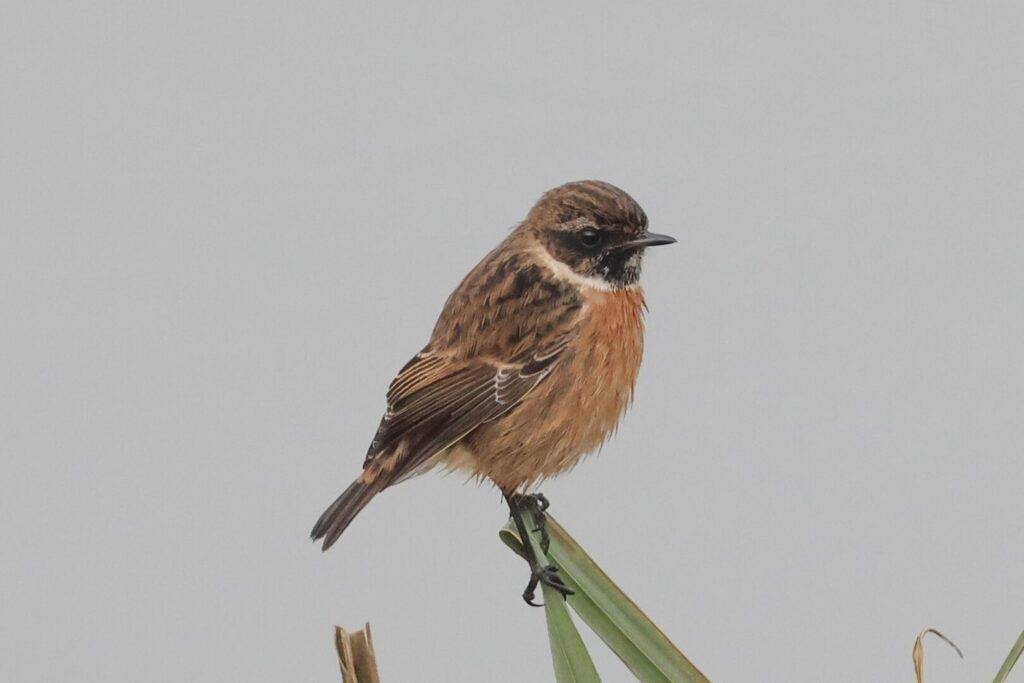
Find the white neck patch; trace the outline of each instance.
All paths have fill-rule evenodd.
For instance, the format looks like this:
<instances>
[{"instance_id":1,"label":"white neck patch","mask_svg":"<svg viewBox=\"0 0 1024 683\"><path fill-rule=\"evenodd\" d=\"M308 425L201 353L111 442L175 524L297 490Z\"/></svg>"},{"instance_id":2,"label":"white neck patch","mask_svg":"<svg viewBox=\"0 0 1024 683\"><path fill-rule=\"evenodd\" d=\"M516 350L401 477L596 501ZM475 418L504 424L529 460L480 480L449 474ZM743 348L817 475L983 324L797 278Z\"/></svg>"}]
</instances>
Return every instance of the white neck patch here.
<instances>
[{"instance_id":1,"label":"white neck patch","mask_svg":"<svg viewBox=\"0 0 1024 683\"><path fill-rule=\"evenodd\" d=\"M633 284L618 287L603 278L578 274L564 263L554 258L546 248L539 246L536 251L540 263L545 267L558 279L580 287L605 292L611 292L621 289L629 290L636 289L639 285Z\"/></svg>"}]
</instances>

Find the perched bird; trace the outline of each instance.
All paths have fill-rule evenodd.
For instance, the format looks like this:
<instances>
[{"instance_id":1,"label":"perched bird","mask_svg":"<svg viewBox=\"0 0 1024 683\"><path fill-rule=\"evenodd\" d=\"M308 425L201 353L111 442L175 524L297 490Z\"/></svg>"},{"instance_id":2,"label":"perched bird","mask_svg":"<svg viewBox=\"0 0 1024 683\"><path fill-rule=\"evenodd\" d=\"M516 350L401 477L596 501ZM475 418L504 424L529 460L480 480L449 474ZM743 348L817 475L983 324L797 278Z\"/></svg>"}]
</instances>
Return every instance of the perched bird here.
<instances>
[{"instance_id":1,"label":"perched bird","mask_svg":"<svg viewBox=\"0 0 1024 683\"><path fill-rule=\"evenodd\" d=\"M362 473L321 516L312 530L313 540L323 539L323 550L330 547L374 496L388 487L439 466L492 481L504 494L521 534L525 533L519 505L544 500L525 496L534 484L570 469L609 436L631 401L643 350L645 301L638 282L645 248L676 242L672 237L649 232L647 215L627 193L600 180L567 183L544 194L521 223L461 281L444 306L428 344L402 368L387 392L387 408L365 458ZM523 596L530 604L538 581L570 594L555 572L531 557L531 582Z\"/></svg>"}]
</instances>

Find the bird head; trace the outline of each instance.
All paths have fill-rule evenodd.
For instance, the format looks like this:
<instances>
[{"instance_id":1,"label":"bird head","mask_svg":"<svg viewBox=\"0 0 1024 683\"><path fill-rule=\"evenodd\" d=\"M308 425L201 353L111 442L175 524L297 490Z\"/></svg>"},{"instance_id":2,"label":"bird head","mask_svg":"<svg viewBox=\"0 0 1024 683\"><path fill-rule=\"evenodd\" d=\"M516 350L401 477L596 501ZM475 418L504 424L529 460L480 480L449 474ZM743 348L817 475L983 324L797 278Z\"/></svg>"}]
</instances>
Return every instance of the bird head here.
<instances>
[{"instance_id":1,"label":"bird head","mask_svg":"<svg viewBox=\"0 0 1024 683\"><path fill-rule=\"evenodd\" d=\"M621 189L602 181L580 181L566 184L546 192L532 209L519 229L526 232L543 250L542 255L556 271L583 284L602 289L612 290L635 286L638 281L645 248L674 243L675 239L669 236L648 232L648 217L634 199Z\"/></svg>"}]
</instances>

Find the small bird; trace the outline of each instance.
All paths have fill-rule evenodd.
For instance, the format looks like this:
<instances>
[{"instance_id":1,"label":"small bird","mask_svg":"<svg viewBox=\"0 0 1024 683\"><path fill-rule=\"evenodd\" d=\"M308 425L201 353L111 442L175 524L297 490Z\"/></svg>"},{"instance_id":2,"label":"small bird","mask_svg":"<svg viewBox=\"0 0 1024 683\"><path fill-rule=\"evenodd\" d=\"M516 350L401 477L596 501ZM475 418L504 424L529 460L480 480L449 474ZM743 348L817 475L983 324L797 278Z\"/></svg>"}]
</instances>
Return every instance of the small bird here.
<instances>
[{"instance_id":1,"label":"small bird","mask_svg":"<svg viewBox=\"0 0 1024 683\"><path fill-rule=\"evenodd\" d=\"M606 182L580 180L547 191L508 236L473 269L447 299L428 344L401 369L387 391L387 408L365 458L361 475L329 506L316 523L310 535L329 549L369 501L384 489L439 466L492 482L502 491L522 537L526 532L519 506L528 503L541 515L548 502L538 494L526 494L539 482L566 471L610 436L631 400L642 357L646 304L638 282L645 248L674 243L675 238L649 232L647 215L627 193ZM531 605L538 581L571 595L553 567L543 566L530 551L531 579L523 597Z\"/></svg>"}]
</instances>

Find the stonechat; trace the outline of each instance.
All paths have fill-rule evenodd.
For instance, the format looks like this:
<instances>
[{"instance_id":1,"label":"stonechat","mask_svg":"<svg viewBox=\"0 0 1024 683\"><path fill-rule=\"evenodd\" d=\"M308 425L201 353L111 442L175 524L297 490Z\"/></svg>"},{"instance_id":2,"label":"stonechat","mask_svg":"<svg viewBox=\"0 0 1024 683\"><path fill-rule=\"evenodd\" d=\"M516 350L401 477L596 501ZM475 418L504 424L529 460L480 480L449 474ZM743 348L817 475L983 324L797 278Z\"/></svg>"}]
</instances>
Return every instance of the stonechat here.
<instances>
[{"instance_id":1,"label":"stonechat","mask_svg":"<svg viewBox=\"0 0 1024 683\"><path fill-rule=\"evenodd\" d=\"M445 304L428 344L401 369L387 391L387 409L366 454L362 473L319 518L310 535L328 549L376 494L384 489L439 466L493 482L503 493L522 536L526 533L519 505L529 502L546 508L544 497L526 494L537 482L566 471L608 438L632 399L643 350L645 302L639 280L645 248L675 243L672 237L649 232L647 215L627 193L600 180L568 183L545 193L520 224L463 279ZM523 597L531 603L538 581L570 594L554 570L531 557L531 581Z\"/></svg>"}]
</instances>

